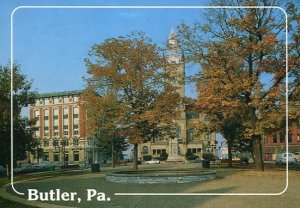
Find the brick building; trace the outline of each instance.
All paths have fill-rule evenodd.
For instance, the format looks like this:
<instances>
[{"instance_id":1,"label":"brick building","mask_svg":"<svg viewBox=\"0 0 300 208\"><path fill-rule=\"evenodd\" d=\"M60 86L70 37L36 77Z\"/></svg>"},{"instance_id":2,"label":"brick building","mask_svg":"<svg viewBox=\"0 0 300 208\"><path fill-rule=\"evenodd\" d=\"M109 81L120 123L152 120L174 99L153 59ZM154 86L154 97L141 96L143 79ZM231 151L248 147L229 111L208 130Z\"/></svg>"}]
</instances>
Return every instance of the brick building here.
<instances>
[{"instance_id":1,"label":"brick building","mask_svg":"<svg viewBox=\"0 0 300 208\"><path fill-rule=\"evenodd\" d=\"M263 147L263 151L265 158L265 160L275 160L276 155L285 151L286 151L286 141L285 134L283 133L274 133L276 134L270 135L265 137ZM288 144L289 152L300 152L300 129L298 128L293 128L293 129L289 131L288 138Z\"/></svg>"},{"instance_id":2,"label":"brick building","mask_svg":"<svg viewBox=\"0 0 300 208\"><path fill-rule=\"evenodd\" d=\"M92 160L97 160L98 155L97 150L93 144L93 138L88 138L86 134L86 112L79 102L79 98L81 91L67 91L63 92L49 93L39 94L38 98L34 104L29 107L31 121L32 120L36 121L33 127L35 127L34 136L39 140L39 145L35 153L31 155L30 161L37 163L41 161L47 161L51 163L55 163L60 165L67 164L77 164L92 163Z\"/></svg>"}]
</instances>

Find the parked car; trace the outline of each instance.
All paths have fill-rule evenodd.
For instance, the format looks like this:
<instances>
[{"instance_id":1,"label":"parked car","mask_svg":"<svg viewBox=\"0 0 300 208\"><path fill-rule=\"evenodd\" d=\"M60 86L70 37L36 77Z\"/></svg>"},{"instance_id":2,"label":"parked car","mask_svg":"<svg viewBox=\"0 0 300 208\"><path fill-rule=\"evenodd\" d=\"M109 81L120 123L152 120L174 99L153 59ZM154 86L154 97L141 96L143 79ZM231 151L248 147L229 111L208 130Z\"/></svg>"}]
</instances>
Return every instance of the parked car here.
<instances>
[{"instance_id":1,"label":"parked car","mask_svg":"<svg viewBox=\"0 0 300 208\"><path fill-rule=\"evenodd\" d=\"M295 152L293 153L294 155L295 162L300 162L300 152Z\"/></svg>"},{"instance_id":2,"label":"parked car","mask_svg":"<svg viewBox=\"0 0 300 208\"><path fill-rule=\"evenodd\" d=\"M43 171L55 170L56 169L56 165L48 162L49 161L41 161L40 163L36 165L36 166L42 170Z\"/></svg>"},{"instance_id":3,"label":"parked car","mask_svg":"<svg viewBox=\"0 0 300 208\"><path fill-rule=\"evenodd\" d=\"M152 159L150 160L145 162L145 164L158 164L161 162L157 159Z\"/></svg>"},{"instance_id":4,"label":"parked car","mask_svg":"<svg viewBox=\"0 0 300 208\"><path fill-rule=\"evenodd\" d=\"M292 153L282 153L277 155L275 160L276 164L286 164L287 161L290 164L294 164L295 162L294 154Z\"/></svg>"}]
</instances>

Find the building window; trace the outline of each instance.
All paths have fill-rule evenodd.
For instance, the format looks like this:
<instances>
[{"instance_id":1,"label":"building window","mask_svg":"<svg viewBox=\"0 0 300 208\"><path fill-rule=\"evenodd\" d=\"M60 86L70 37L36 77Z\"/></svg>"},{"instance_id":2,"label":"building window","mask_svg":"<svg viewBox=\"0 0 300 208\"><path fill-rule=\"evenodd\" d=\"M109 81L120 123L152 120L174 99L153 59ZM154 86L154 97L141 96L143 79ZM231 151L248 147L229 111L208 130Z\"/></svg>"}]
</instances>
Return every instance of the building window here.
<instances>
[{"instance_id":1,"label":"building window","mask_svg":"<svg viewBox=\"0 0 300 208\"><path fill-rule=\"evenodd\" d=\"M47 127L46 125L44 128L45 131L48 131L49 129L48 125Z\"/></svg>"},{"instance_id":2,"label":"building window","mask_svg":"<svg viewBox=\"0 0 300 208\"><path fill-rule=\"evenodd\" d=\"M68 162L69 160L69 155L70 154L66 153L65 154L64 162Z\"/></svg>"},{"instance_id":3,"label":"building window","mask_svg":"<svg viewBox=\"0 0 300 208\"><path fill-rule=\"evenodd\" d=\"M197 148L197 152L201 152L201 148Z\"/></svg>"},{"instance_id":4,"label":"building window","mask_svg":"<svg viewBox=\"0 0 300 208\"><path fill-rule=\"evenodd\" d=\"M161 149L158 149L157 151L157 155L158 153L160 156L161 152Z\"/></svg>"},{"instance_id":5,"label":"building window","mask_svg":"<svg viewBox=\"0 0 300 208\"><path fill-rule=\"evenodd\" d=\"M69 132L68 131L64 131L64 135L67 136Z\"/></svg>"},{"instance_id":6,"label":"building window","mask_svg":"<svg viewBox=\"0 0 300 208\"><path fill-rule=\"evenodd\" d=\"M50 118L48 116L44 116L44 120L48 120Z\"/></svg>"},{"instance_id":7,"label":"building window","mask_svg":"<svg viewBox=\"0 0 300 208\"><path fill-rule=\"evenodd\" d=\"M68 125L63 125L63 129L68 129Z\"/></svg>"},{"instance_id":8,"label":"building window","mask_svg":"<svg viewBox=\"0 0 300 208\"><path fill-rule=\"evenodd\" d=\"M157 153L156 149L153 149L153 155L156 155Z\"/></svg>"},{"instance_id":9,"label":"building window","mask_svg":"<svg viewBox=\"0 0 300 208\"><path fill-rule=\"evenodd\" d=\"M59 141L60 140L56 139L53 141L53 146L58 146L59 145Z\"/></svg>"},{"instance_id":10,"label":"building window","mask_svg":"<svg viewBox=\"0 0 300 208\"><path fill-rule=\"evenodd\" d=\"M61 146L68 146L69 144L69 143L68 139L63 139L61 142Z\"/></svg>"},{"instance_id":11,"label":"building window","mask_svg":"<svg viewBox=\"0 0 300 208\"><path fill-rule=\"evenodd\" d=\"M54 100L53 98L54 104L58 104L59 103L59 99L58 98L54 98Z\"/></svg>"},{"instance_id":12,"label":"building window","mask_svg":"<svg viewBox=\"0 0 300 208\"><path fill-rule=\"evenodd\" d=\"M79 152L78 151L74 151L73 154L75 163L76 162L80 161L79 160Z\"/></svg>"},{"instance_id":13,"label":"building window","mask_svg":"<svg viewBox=\"0 0 300 208\"><path fill-rule=\"evenodd\" d=\"M188 153L192 153L192 151L189 147L187 150Z\"/></svg>"},{"instance_id":14,"label":"building window","mask_svg":"<svg viewBox=\"0 0 300 208\"><path fill-rule=\"evenodd\" d=\"M192 151L192 153L197 153L197 149L195 148L193 148Z\"/></svg>"},{"instance_id":15,"label":"building window","mask_svg":"<svg viewBox=\"0 0 300 208\"><path fill-rule=\"evenodd\" d=\"M58 131L54 131L54 136L59 136L59 132Z\"/></svg>"},{"instance_id":16,"label":"building window","mask_svg":"<svg viewBox=\"0 0 300 208\"><path fill-rule=\"evenodd\" d=\"M206 134L205 137L206 140L210 140L211 139L210 134Z\"/></svg>"},{"instance_id":17,"label":"building window","mask_svg":"<svg viewBox=\"0 0 300 208\"><path fill-rule=\"evenodd\" d=\"M199 113L191 112L187 112L186 114L186 118L189 119L199 119Z\"/></svg>"},{"instance_id":18,"label":"building window","mask_svg":"<svg viewBox=\"0 0 300 208\"><path fill-rule=\"evenodd\" d=\"M44 139L43 141L43 145L44 147L48 147L49 145L49 140L48 139Z\"/></svg>"},{"instance_id":19,"label":"building window","mask_svg":"<svg viewBox=\"0 0 300 208\"><path fill-rule=\"evenodd\" d=\"M87 143L88 145L92 145L93 143L93 138L88 138Z\"/></svg>"},{"instance_id":20,"label":"building window","mask_svg":"<svg viewBox=\"0 0 300 208\"><path fill-rule=\"evenodd\" d=\"M166 149L162 149L162 154L166 154Z\"/></svg>"},{"instance_id":21,"label":"building window","mask_svg":"<svg viewBox=\"0 0 300 208\"><path fill-rule=\"evenodd\" d=\"M78 127L78 124L74 124L73 127L74 129L78 129L79 125Z\"/></svg>"},{"instance_id":22,"label":"building window","mask_svg":"<svg viewBox=\"0 0 300 208\"><path fill-rule=\"evenodd\" d=\"M49 132L44 132L44 136L47 137L49 136Z\"/></svg>"},{"instance_id":23,"label":"building window","mask_svg":"<svg viewBox=\"0 0 300 208\"><path fill-rule=\"evenodd\" d=\"M54 126L53 128L54 130L58 130L58 126Z\"/></svg>"},{"instance_id":24,"label":"building window","mask_svg":"<svg viewBox=\"0 0 300 208\"><path fill-rule=\"evenodd\" d=\"M181 139L181 126L176 126L176 137L179 139Z\"/></svg>"},{"instance_id":25,"label":"building window","mask_svg":"<svg viewBox=\"0 0 300 208\"><path fill-rule=\"evenodd\" d=\"M59 153L58 152L54 152L54 156L53 154L54 158L52 159L56 162L60 161L59 160Z\"/></svg>"},{"instance_id":26,"label":"building window","mask_svg":"<svg viewBox=\"0 0 300 208\"><path fill-rule=\"evenodd\" d=\"M44 155L43 160L45 161L49 161L49 153L48 152L44 152Z\"/></svg>"},{"instance_id":27,"label":"building window","mask_svg":"<svg viewBox=\"0 0 300 208\"><path fill-rule=\"evenodd\" d=\"M280 133L280 143L284 143L285 139L285 135L282 133Z\"/></svg>"},{"instance_id":28,"label":"building window","mask_svg":"<svg viewBox=\"0 0 300 208\"><path fill-rule=\"evenodd\" d=\"M78 139L76 136L74 139L73 137L73 145L78 145L79 144Z\"/></svg>"},{"instance_id":29,"label":"building window","mask_svg":"<svg viewBox=\"0 0 300 208\"><path fill-rule=\"evenodd\" d=\"M194 139L193 133L193 129L189 129L188 132L188 141L193 141Z\"/></svg>"},{"instance_id":30,"label":"building window","mask_svg":"<svg viewBox=\"0 0 300 208\"><path fill-rule=\"evenodd\" d=\"M147 146L143 146L142 152L144 156L145 155L149 154L148 151L148 147Z\"/></svg>"},{"instance_id":31,"label":"building window","mask_svg":"<svg viewBox=\"0 0 300 208\"><path fill-rule=\"evenodd\" d=\"M80 116L77 114L73 114L73 118L78 118Z\"/></svg>"},{"instance_id":32,"label":"building window","mask_svg":"<svg viewBox=\"0 0 300 208\"><path fill-rule=\"evenodd\" d=\"M288 143L291 143L292 141L292 135L290 131L288 134Z\"/></svg>"},{"instance_id":33,"label":"building window","mask_svg":"<svg viewBox=\"0 0 300 208\"><path fill-rule=\"evenodd\" d=\"M277 142L277 134L274 134L273 137L273 143L276 144Z\"/></svg>"},{"instance_id":34,"label":"building window","mask_svg":"<svg viewBox=\"0 0 300 208\"><path fill-rule=\"evenodd\" d=\"M300 134L298 134L297 137L297 142L300 142Z\"/></svg>"},{"instance_id":35,"label":"building window","mask_svg":"<svg viewBox=\"0 0 300 208\"><path fill-rule=\"evenodd\" d=\"M76 135L80 134L79 133L79 131L78 130L74 130L73 134Z\"/></svg>"},{"instance_id":36,"label":"building window","mask_svg":"<svg viewBox=\"0 0 300 208\"><path fill-rule=\"evenodd\" d=\"M73 110L73 114L78 114L79 112L79 108L78 107L74 107Z\"/></svg>"},{"instance_id":37,"label":"building window","mask_svg":"<svg viewBox=\"0 0 300 208\"><path fill-rule=\"evenodd\" d=\"M68 110L69 112L68 108L65 107L63 110L63 115L68 115Z\"/></svg>"}]
</instances>

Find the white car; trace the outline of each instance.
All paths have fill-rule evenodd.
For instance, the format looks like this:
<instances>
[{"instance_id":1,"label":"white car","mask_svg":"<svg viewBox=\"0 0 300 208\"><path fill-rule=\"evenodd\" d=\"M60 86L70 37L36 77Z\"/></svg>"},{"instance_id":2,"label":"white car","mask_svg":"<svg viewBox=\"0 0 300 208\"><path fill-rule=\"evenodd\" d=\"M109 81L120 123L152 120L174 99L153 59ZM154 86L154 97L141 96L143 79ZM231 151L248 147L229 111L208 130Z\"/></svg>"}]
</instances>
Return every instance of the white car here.
<instances>
[{"instance_id":1,"label":"white car","mask_svg":"<svg viewBox=\"0 0 300 208\"><path fill-rule=\"evenodd\" d=\"M294 155L295 162L300 162L300 152L295 152L293 153Z\"/></svg>"},{"instance_id":2,"label":"white car","mask_svg":"<svg viewBox=\"0 0 300 208\"><path fill-rule=\"evenodd\" d=\"M153 160L146 161L145 164L159 164L160 162L160 161L156 159L151 159Z\"/></svg>"},{"instance_id":3,"label":"white car","mask_svg":"<svg viewBox=\"0 0 300 208\"><path fill-rule=\"evenodd\" d=\"M277 155L275 160L276 164L286 164L287 161L290 164L294 164L295 162L294 154L292 153L282 153Z\"/></svg>"}]
</instances>

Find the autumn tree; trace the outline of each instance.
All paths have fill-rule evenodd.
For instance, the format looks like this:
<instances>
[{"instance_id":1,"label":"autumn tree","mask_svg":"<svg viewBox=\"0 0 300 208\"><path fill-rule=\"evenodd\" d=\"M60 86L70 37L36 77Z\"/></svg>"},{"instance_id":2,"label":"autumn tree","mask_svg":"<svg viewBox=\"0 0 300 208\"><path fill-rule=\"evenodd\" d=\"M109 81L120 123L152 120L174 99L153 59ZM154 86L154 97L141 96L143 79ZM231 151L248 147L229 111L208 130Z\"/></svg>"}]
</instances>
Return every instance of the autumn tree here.
<instances>
[{"instance_id":1,"label":"autumn tree","mask_svg":"<svg viewBox=\"0 0 300 208\"><path fill-rule=\"evenodd\" d=\"M26 154L27 151L32 151L35 147L34 141L32 135L32 131L26 127L30 126L29 120L21 116L21 112L22 108L27 106L35 102L36 92L31 91L31 82L27 80L25 75L21 74L19 65L14 65L13 72L13 84L12 88L13 96L13 143L13 152L14 164L18 160L26 159L27 155ZM0 164L4 166L9 163L10 165L11 127L11 73L10 66L0 66L0 112L1 110L0 119L0 139L1 143L0 150Z\"/></svg>"},{"instance_id":2,"label":"autumn tree","mask_svg":"<svg viewBox=\"0 0 300 208\"><path fill-rule=\"evenodd\" d=\"M97 138L97 143L101 152L105 154L110 154L112 158L112 167L115 167L117 154L127 149L127 145L124 138L121 136L120 127L122 120L125 107L122 103L117 101L116 94L110 92L106 92L102 97L90 88L88 88L82 93L80 98L84 106L87 110L87 116L88 118L87 123L88 129L88 134L93 136Z\"/></svg>"},{"instance_id":3,"label":"autumn tree","mask_svg":"<svg viewBox=\"0 0 300 208\"><path fill-rule=\"evenodd\" d=\"M271 126L271 121L278 120L282 121L281 107L284 102L282 98L282 91L284 91L285 79L285 70L284 45L285 16L279 9L273 8L234 8L232 9L212 9L207 12L206 16L206 23L197 23L192 26L182 24L179 28L181 36L181 47L185 50L189 60L200 63L201 67L201 74L197 82L197 86L199 97L196 103L201 111L213 118L221 115L221 119L217 120L217 125L230 118L237 117L241 124L241 128L243 132L243 137L252 141L255 166L255 170L263 170L262 145L262 137L266 132L266 130L276 129L276 125ZM277 6L280 2L272 1L248 1L221 0L213 1L213 5L240 6ZM273 112L272 116L269 112Z\"/></svg>"},{"instance_id":4,"label":"autumn tree","mask_svg":"<svg viewBox=\"0 0 300 208\"><path fill-rule=\"evenodd\" d=\"M111 129L112 135L115 131L124 138L127 138L130 143L134 145L133 169L137 169L138 144L156 138L162 138L169 126L176 117L176 108L178 105L178 95L171 84L170 75L165 68L168 66L157 45L156 45L142 33L133 33L126 37L110 38L105 40L100 44L95 44L92 48L86 61L88 72L91 76L87 80L88 86L98 97L98 101L87 102L93 107L87 109L94 117L94 129L98 127L103 128ZM103 115L103 120L100 119L99 115ZM107 104L103 107L104 99ZM95 107L98 111L92 112Z\"/></svg>"},{"instance_id":5,"label":"autumn tree","mask_svg":"<svg viewBox=\"0 0 300 208\"><path fill-rule=\"evenodd\" d=\"M288 104L289 110L289 122L291 126L295 126L299 128L300 124L299 122L300 118L300 15L299 8L300 4L299 3L288 3L287 10L289 17L289 33L290 37L289 44L289 87L288 96L289 106Z\"/></svg>"}]
</instances>

